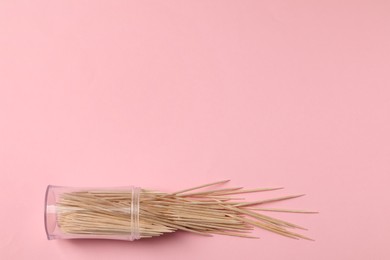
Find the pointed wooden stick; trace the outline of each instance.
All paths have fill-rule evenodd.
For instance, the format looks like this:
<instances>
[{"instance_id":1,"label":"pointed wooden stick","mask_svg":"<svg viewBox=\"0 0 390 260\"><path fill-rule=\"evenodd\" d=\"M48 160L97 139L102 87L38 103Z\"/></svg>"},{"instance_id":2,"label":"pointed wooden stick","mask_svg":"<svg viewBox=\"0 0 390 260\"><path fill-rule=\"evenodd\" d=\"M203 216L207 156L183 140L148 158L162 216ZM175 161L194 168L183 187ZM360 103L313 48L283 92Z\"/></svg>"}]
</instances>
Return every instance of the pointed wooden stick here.
<instances>
[{"instance_id":1,"label":"pointed wooden stick","mask_svg":"<svg viewBox=\"0 0 390 260\"><path fill-rule=\"evenodd\" d=\"M247 190L243 190L228 192L224 193L224 195L242 194L251 193L267 191L271 191L283 189L283 187L279 187L275 188L262 188Z\"/></svg>"},{"instance_id":2,"label":"pointed wooden stick","mask_svg":"<svg viewBox=\"0 0 390 260\"><path fill-rule=\"evenodd\" d=\"M202 195L206 195L210 194L217 195L220 193L224 194L224 192L227 192L234 191L242 189L242 187L237 187L235 188L230 188L214 190L205 191L201 192L187 193L178 195L178 196L185 197L197 196Z\"/></svg>"},{"instance_id":3,"label":"pointed wooden stick","mask_svg":"<svg viewBox=\"0 0 390 260\"><path fill-rule=\"evenodd\" d=\"M318 214L319 212L314 211L296 210L283 209L273 208L250 208L250 210L263 211L279 212L294 213L311 214Z\"/></svg>"},{"instance_id":4,"label":"pointed wooden stick","mask_svg":"<svg viewBox=\"0 0 390 260\"><path fill-rule=\"evenodd\" d=\"M295 195L282 197L270 199L257 201L253 202L241 203L235 205L238 207L247 207L247 206L263 204L279 201L291 199L301 197L305 195L306 194L302 194L300 195Z\"/></svg>"},{"instance_id":5,"label":"pointed wooden stick","mask_svg":"<svg viewBox=\"0 0 390 260\"><path fill-rule=\"evenodd\" d=\"M229 182L231 180L222 180L224 181L220 181L207 184L198 186L183 190L172 193L169 195L175 195L190 191L198 189L207 187L219 184L221 184Z\"/></svg>"}]
</instances>

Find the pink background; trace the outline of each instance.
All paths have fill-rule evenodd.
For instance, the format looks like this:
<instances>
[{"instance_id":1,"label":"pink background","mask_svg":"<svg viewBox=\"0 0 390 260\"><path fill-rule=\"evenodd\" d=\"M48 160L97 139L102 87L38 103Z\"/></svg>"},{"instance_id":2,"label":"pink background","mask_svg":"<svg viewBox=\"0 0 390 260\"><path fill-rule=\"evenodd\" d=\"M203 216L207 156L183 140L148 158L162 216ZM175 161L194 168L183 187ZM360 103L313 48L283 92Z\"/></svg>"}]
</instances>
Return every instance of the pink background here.
<instances>
[{"instance_id":1,"label":"pink background","mask_svg":"<svg viewBox=\"0 0 390 260\"><path fill-rule=\"evenodd\" d=\"M1 214L0 259L302 259L389 259L390 107L390 1L284 1L280 0L256 1L47 1L2 0L0 4L0 148ZM233 184L250 188L284 186L285 190L267 194L258 194L260 198L291 194L307 193L306 197L272 206L319 210L320 215L276 215L310 228L306 235L316 238L316 242L297 241L256 230L261 239L252 240L218 236L210 238L181 233L156 239L131 243L112 241L46 241L43 223L43 198L47 184L78 186L113 186L133 184L165 191L170 191L229 178Z\"/></svg>"}]
</instances>

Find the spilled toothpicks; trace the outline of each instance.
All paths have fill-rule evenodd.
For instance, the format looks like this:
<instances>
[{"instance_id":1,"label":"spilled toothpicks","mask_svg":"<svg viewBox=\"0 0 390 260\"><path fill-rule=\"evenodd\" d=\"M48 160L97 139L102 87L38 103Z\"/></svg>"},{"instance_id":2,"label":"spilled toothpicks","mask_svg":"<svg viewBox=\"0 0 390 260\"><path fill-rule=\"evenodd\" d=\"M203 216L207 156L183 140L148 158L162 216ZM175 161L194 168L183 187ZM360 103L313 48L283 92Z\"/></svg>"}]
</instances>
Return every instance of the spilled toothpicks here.
<instances>
[{"instance_id":1,"label":"spilled toothpicks","mask_svg":"<svg viewBox=\"0 0 390 260\"><path fill-rule=\"evenodd\" d=\"M305 229L292 223L263 214L263 212L280 212L308 214L317 212L310 211L270 208L264 207L268 204L299 197L303 195L288 196L243 203L242 195L248 193L257 193L278 190L282 188L244 189L240 187L236 188L211 189L212 186L224 184L229 180L225 180L186 189L171 193L158 192L141 188L138 200L139 208L136 216L131 215L127 209L133 205L131 191L121 190L91 190L65 192L60 195L56 204L58 225L63 234L84 235L116 235L120 236L131 232L133 218L137 216L137 226L140 238L150 238L180 230L206 236L210 236L214 234L250 238L258 238L250 234L254 228L260 228L289 238L313 240L297 232Z\"/></svg>"}]
</instances>

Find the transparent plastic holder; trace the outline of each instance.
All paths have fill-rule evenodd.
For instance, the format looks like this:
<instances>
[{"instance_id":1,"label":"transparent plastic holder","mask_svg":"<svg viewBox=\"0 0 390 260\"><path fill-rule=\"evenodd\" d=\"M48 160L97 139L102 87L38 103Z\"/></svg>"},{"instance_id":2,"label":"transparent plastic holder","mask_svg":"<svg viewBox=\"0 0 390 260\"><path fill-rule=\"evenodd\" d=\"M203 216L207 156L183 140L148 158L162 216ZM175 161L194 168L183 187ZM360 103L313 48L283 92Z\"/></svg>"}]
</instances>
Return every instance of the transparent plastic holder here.
<instances>
[{"instance_id":1,"label":"transparent plastic holder","mask_svg":"<svg viewBox=\"0 0 390 260\"><path fill-rule=\"evenodd\" d=\"M131 241L140 239L139 211L141 188L132 186L123 187L83 188L56 186L49 185L46 190L45 201L44 220L46 233L49 240L58 239L105 239L126 240Z\"/></svg>"}]
</instances>

